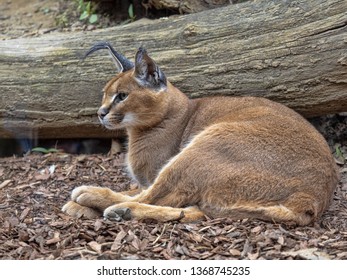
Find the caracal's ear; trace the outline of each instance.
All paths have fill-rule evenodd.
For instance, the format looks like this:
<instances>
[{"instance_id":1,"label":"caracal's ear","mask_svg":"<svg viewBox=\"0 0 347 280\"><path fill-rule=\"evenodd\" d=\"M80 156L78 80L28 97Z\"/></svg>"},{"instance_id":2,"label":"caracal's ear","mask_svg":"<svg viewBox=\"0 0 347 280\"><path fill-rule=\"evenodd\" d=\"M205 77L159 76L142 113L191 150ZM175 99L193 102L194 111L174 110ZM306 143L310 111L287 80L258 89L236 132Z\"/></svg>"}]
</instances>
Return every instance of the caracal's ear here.
<instances>
[{"instance_id":1,"label":"caracal's ear","mask_svg":"<svg viewBox=\"0 0 347 280\"><path fill-rule=\"evenodd\" d=\"M140 47L136 54L135 59L135 65L134 76L139 85L151 88L155 90L165 90L167 85L167 80L165 75L157 65L153 59L148 56L147 52L144 48Z\"/></svg>"},{"instance_id":2,"label":"caracal's ear","mask_svg":"<svg viewBox=\"0 0 347 280\"><path fill-rule=\"evenodd\" d=\"M133 68L134 64L129 60L127 58L120 54L116 51L114 49L108 42L98 42L90 48L87 52L84 57L85 58L92 53L98 50L105 49L107 49L113 60L118 71L119 72L124 72Z\"/></svg>"}]
</instances>

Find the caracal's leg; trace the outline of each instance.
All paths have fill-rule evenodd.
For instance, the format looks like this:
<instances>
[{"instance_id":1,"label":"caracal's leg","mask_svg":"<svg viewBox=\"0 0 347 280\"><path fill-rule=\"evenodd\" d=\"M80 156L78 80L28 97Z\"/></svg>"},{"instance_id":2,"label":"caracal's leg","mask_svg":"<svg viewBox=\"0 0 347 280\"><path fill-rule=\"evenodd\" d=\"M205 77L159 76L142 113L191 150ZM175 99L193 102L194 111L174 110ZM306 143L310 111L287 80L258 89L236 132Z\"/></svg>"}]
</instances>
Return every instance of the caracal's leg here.
<instances>
[{"instance_id":1,"label":"caracal's leg","mask_svg":"<svg viewBox=\"0 0 347 280\"><path fill-rule=\"evenodd\" d=\"M71 216L79 218L82 217L91 219L96 217L100 217L105 209L110 206L124 201L128 201L129 196L137 194L142 191L140 188L128 191L120 192L115 192L108 188L89 186L83 186L73 189L71 196L71 200L63 206L62 211Z\"/></svg>"},{"instance_id":2,"label":"caracal's leg","mask_svg":"<svg viewBox=\"0 0 347 280\"><path fill-rule=\"evenodd\" d=\"M117 221L126 220L133 218L137 220L148 219L152 219L163 222L172 221L191 222L204 219L205 215L198 207L194 206L182 208L177 208L165 206L160 206L141 203L135 202L124 202L119 204L108 207L104 212L104 218Z\"/></svg>"}]
</instances>

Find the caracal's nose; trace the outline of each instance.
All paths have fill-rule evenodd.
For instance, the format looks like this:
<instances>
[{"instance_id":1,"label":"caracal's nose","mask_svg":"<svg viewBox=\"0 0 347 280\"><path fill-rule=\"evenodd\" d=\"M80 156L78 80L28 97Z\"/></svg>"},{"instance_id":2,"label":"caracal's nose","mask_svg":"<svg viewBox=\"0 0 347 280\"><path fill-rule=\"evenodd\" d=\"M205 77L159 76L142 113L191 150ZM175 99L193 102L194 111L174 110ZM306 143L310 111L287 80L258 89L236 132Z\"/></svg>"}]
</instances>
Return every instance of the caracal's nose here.
<instances>
[{"instance_id":1,"label":"caracal's nose","mask_svg":"<svg viewBox=\"0 0 347 280\"><path fill-rule=\"evenodd\" d=\"M97 113L100 119L103 120L105 116L109 113L109 109L105 107L100 107Z\"/></svg>"}]
</instances>

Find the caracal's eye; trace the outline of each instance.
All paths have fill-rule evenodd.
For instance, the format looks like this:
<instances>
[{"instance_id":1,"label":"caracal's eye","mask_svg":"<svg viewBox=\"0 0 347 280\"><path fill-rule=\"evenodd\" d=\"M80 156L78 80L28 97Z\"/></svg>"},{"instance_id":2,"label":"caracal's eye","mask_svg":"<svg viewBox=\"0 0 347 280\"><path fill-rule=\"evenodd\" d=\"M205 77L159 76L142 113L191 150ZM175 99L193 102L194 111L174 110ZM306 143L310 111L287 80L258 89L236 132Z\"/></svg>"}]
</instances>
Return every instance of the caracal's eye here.
<instances>
[{"instance_id":1,"label":"caracal's eye","mask_svg":"<svg viewBox=\"0 0 347 280\"><path fill-rule=\"evenodd\" d=\"M115 99L116 102L120 102L125 100L128 96L128 94L126 93L121 92L119 93L118 93Z\"/></svg>"}]
</instances>

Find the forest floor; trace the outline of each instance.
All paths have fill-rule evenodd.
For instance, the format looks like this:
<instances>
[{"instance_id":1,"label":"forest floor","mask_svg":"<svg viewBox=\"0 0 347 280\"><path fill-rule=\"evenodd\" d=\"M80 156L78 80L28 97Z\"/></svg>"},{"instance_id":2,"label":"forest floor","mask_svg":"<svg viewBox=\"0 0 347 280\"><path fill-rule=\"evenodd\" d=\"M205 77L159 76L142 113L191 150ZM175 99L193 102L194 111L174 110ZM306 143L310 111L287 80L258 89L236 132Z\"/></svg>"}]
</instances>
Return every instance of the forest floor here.
<instances>
[{"instance_id":1,"label":"forest floor","mask_svg":"<svg viewBox=\"0 0 347 280\"><path fill-rule=\"evenodd\" d=\"M33 155L0 159L0 239L0 259L347 259L347 165L340 164L341 181L335 193L333 203L320 220L311 226L299 227L282 224L269 223L256 220L211 219L195 223L183 223L173 222L161 223L154 221L128 221L116 223L101 218L96 220L76 219L68 216L61 212L61 208L68 200L73 189L84 184L107 187L117 191L138 187L131 183L124 169L124 153L110 157L103 155L75 155L60 153L62 154Z\"/></svg>"},{"instance_id":2,"label":"forest floor","mask_svg":"<svg viewBox=\"0 0 347 280\"><path fill-rule=\"evenodd\" d=\"M53 0L0 0L0 39L11 39L21 37L31 37L40 36L47 33L56 32L92 30L105 24L106 17L100 22L98 24L90 25L86 22L79 21L78 7L77 2L79 1Z\"/></svg>"},{"instance_id":3,"label":"forest floor","mask_svg":"<svg viewBox=\"0 0 347 280\"><path fill-rule=\"evenodd\" d=\"M340 116L315 120L315 124L327 139L335 155L341 178L330 207L319 221L309 226L297 227L291 225L270 223L257 220L210 219L195 223L180 223L176 222L160 223L153 221L129 221L117 223L101 219L91 220L72 218L61 212L61 208L68 200L73 189L82 185L91 185L109 187L116 191L138 187L127 178L124 163L124 154L110 156L98 154L90 155L74 155L66 153L58 153L43 155L30 155L19 157L0 158L0 259L347 259L347 167L346 116ZM40 36L45 33L84 30L88 31L108 24L104 18L99 25L91 25L80 22L73 8L65 5L72 1L38 0L0 0L0 40L31 36Z\"/></svg>"}]
</instances>

